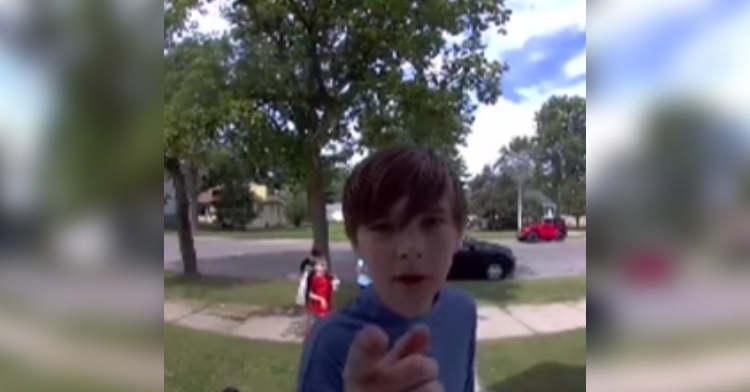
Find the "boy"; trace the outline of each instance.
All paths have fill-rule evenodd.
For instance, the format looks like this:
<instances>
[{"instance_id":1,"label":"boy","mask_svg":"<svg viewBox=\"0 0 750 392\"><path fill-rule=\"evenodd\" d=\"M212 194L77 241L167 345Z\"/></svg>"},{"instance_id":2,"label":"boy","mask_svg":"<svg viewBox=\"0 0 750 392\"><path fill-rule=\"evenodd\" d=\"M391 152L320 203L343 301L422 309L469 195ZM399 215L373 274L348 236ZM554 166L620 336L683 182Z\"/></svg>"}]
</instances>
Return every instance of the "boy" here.
<instances>
[{"instance_id":1,"label":"boy","mask_svg":"<svg viewBox=\"0 0 750 392\"><path fill-rule=\"evenodd\" d=\"M394 147L376 152L357 166L346 183L343 201L346 233L357 254L367 261L372 284L346 308L317 323L306 342L301 361L297 392L473 392L476 319L475 302L465 294L444 287L453 256L460 245L467 219L467 203L458 177L450 168L449 164L433 151L415 147Z\"/></svg>"}]
</instances>

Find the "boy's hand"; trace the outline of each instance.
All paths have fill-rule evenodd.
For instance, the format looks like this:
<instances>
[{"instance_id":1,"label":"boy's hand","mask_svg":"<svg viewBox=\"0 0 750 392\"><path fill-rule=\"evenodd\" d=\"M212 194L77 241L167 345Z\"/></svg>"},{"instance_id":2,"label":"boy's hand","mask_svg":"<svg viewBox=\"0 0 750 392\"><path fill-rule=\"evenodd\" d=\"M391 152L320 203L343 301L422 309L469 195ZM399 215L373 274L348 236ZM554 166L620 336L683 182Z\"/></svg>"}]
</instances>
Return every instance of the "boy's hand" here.
<instances>
[{"instance_id":1,"label":"boy's hand","mask_svg":"<svg viewBox=\"0 0 750 392\"><path fill-rule=\"evenodd\" d=\"M429 346L429 331L424 327L417 327L408 332L399 340L390 352L387 351L388 343L388 338L382 330L376 327L367 327L358 334L350 348L344 373L345 392L443 392L444 390L438 379L438 365L434 360L425 355Z\"/></svg>"}]
</instances>

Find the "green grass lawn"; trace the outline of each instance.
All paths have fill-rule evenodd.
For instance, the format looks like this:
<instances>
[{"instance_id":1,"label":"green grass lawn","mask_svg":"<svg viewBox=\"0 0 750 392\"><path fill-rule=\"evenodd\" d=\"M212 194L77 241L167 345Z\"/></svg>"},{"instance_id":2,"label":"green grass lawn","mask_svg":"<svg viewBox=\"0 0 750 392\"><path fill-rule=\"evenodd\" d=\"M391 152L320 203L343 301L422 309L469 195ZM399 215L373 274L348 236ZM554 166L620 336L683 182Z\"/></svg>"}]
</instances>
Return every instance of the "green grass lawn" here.
<instances>
[{"instance_id":1,"label":"green grass lawn","mask_svg":"<svg viewBox=\"0 0 750 392\"><path fill-rule=\"evenodd\" d=\"M243 391L294 391L301 345L250 341L166 325L164 330L165 376L165 391L177 392L220 391L227 386L234 386ZM491 391L536 392L579 392L585 390L585 353L586 339L584 331L570 333L481 344L478 355L478 370L484 386Z\"/></svg>"},{"instance_id":2,"label":"green grass lawn","mask_svg":"<svg viewBox=\"0 0 750 392\"><path fill-rule=\"evenodd\" d=\"M271 310L284 312L295 308L294 301L298 283L293 281L236 280L217 278L188 279L180 276L166 275L164 279L164 294L167 299L193 300L209 304L237 304L261 307ZM569 278L532 281L476 282L458 282L450 284L471 293L480 303L490 303L502 306L512 304L536 304L576 300L586 297L586 277ZM344 305L357 295L358 289L354 284L342 284L334 299L334 306L339 307Z\"/></svg>"},{"instance_id":3,"label":"green grass lawn","mask_svg":"<svg viewBox=\"0 0 750 392\"><path fill-rule=\"evenodd\" d=\"M480 343L478 355L478 373L486 391L539 392L577 392L586 390L586 331L581 331L519 339Z\"/></svg>"},{"instance_id":4,"label":"green grass lawn","mask_svg":"<svg viewBox=\"0 0 750 392\"><path fill-rule=\"evenodd\" d=\"M215 236L222 236L231 238L246 239L312 239L312 228L309 226L304 226L299 228L287 227L260 229L253 229L245 231L226 231L217 229L210 226L202 226L196 235ZM484 231L473 231L468 234L478 239L491 240L513 239L517 236L515 231L500 231L496 232ZM339 223L331 223L329 227L329 237L331 242L348 242L343 225ZM165 233L173 234L174 231L165 229Z\"/></svg>"}]
</instances>

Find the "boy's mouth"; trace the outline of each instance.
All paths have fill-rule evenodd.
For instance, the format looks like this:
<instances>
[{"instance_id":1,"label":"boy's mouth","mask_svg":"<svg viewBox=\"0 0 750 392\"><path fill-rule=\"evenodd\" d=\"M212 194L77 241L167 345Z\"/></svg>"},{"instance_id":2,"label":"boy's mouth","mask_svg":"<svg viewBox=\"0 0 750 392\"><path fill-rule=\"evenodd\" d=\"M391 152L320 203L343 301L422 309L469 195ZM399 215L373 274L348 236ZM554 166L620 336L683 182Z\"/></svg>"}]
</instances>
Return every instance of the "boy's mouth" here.
<instances>
[{"instance_id":1,"label":"boy's mouth","mask_svg":"<svg viewBox=\"0 0 750 392\"><path fill-rule=\"evenodd\" d=\"M427 280L427 276L423 275L411 274L405 274L403 275L398 275L393 279L397 282L406 285L411 286L420 284Z\"/></svg>"}]
</instances>

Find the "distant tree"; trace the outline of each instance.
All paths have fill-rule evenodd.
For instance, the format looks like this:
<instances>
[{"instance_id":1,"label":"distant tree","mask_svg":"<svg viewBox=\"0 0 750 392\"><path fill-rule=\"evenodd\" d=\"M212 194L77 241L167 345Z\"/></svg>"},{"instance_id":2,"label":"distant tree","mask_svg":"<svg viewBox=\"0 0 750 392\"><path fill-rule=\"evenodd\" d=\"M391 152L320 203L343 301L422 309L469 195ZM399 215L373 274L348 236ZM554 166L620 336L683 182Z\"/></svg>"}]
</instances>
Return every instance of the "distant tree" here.
<instances>
[{"instance_id":1,"label":"distant tree","mask_svg":"<svg viewBox=\"0 0 750 392\"><path fill-rule=\"evenodd\" d=\"M586 213L586 99L581 97L559 96L553 96L544 103L536 115L536 135L534 139L537 154L535 159L537 166L535 175L536 187L545 194L552 197L563 213L579 218Z\"/></svg>"},{"instance_id":2,"label":"distant tree","mask_svg":"<svg viewBox=\"0 0 750 392\"><path fill-rule=\"evenodd\" d=\"M308 217L307 200L307 196L303 189L293 188L283 193L285 196L285 203L284 210L287 220L295 227L299 228Z\"/></svg>"},{"instance_id":3,"label":"distant tree","mask_svg":"<svg viewBox=\"0 0 750 392\"><path fill-rule=\"evenodd\" d=\"M516 199L516 184L509 174L496 173L490 166L484 166L482 172L469 181L468 186L470 213L482 219L485 229L494 230L510 229L515 227L517 210Z\"/></svg>"},{"instance_id":4,"label":"distant tree","mask_svg":"<svg viewBox=\"0 0 750 392\"><path fill-rule=\"evenodd\" d=\"M243 181L230 181L225 183L218 191L218 199L215 204L217 221L218 225L223 229L238 230L243 230L257 217L256 208L256 202L249 188L249 184Z\"/></svg>"}]
</instances>

